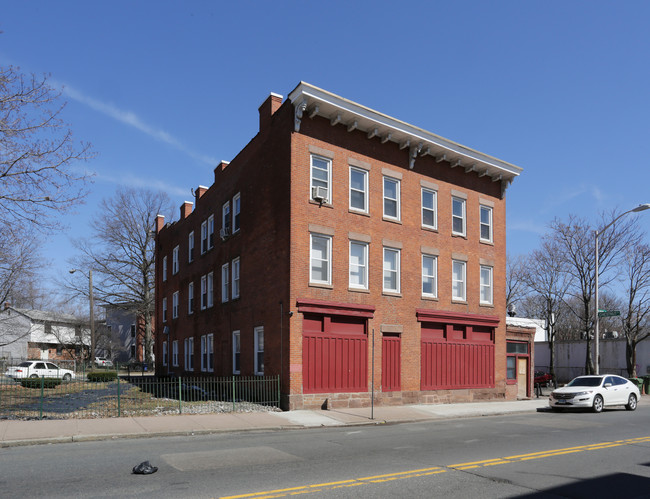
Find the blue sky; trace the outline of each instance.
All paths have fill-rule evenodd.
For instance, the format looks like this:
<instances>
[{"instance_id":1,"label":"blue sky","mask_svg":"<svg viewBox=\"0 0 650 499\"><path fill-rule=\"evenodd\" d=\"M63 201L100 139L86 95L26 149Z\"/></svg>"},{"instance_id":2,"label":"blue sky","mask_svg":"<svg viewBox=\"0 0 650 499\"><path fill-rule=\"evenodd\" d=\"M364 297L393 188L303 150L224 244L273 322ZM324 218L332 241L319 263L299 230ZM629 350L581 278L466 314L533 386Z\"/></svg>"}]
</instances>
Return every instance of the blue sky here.
<instances>
[{"instance_id":1,"label":"blue sky","mask_svg":"<svg viewBox=\"0 0 650 499\"><path fill-rule=\"evenodd\" d=\"M370 1L110 1L2 1L0 27L0 63L20 66L25 72L50 73L52 83L65 86L66 114L77 138L91 142L99 156L82 166L95 174L91 195L77 213L66 218L69 230L47 242L43 253L52 261L48 275L51 279L68 271L66 260L75 254L68 238L90 236L90 225L102 198L111 196L119 184L165 189L177 206L191 199L190 188L211 183L216 162L232 159L258 131L258 107L271 91L286 96L302 80L525 169L507 190L507 242L509 254L524 254L536 248L551 219L575 214L594 220L601 210L626 209L650 201L648 164L650 156L650 67L648 63L650 3L643 1ZM650 214L640 214L641 226L650 232Z\"/></svg>"}]
</instances>

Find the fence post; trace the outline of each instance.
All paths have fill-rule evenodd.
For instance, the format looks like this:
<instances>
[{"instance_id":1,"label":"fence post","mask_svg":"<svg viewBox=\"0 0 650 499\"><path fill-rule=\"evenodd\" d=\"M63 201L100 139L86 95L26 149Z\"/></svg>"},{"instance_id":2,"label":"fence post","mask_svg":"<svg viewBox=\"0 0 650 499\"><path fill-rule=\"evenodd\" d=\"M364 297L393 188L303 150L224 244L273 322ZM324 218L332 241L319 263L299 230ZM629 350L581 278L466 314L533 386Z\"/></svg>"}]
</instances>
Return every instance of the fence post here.
<instances>
[{"instance_id":1,"label":"fence post","mask_svg":"<svg viewBox=\"0 0 650 499\"><path fill-rule=\"evenodd\" d=\"M121 417L121 406L120 387L120 380L119 375L118 373L117 380L117 401L118 413L118 417Z\"/></svg>"},{"instance_id":2,"label":"fence post","mask_svg":"<svg viewBox=\"0 0 650 499\"><path fill-rule=\"evenodd\" d=\"M278 375L276 376L277 380L277 407L280 408L281 392L281 385L280 376Z\"/></svg>"},{"instance_id":3,"label":"fence post","mask_svg":"<svg viewBox=\"0 0 650 499\"><path fill-rule=\"evenodd\" d=\"M44 376L41 376L41 386L40 393L39 414L39 420L42 420L43 410L44 389Z\"/></svg>"},{"instance_id":4,"label":"fence post","mask_svg":"<svg viewBox=\"0 0 650 499\"><path fill-rule=\"evenodd\" d=\"M179 414L182 414L182 388L181 377L179 377L178 380L178 384L179 404Z\"/></svg>"}]
</instances>

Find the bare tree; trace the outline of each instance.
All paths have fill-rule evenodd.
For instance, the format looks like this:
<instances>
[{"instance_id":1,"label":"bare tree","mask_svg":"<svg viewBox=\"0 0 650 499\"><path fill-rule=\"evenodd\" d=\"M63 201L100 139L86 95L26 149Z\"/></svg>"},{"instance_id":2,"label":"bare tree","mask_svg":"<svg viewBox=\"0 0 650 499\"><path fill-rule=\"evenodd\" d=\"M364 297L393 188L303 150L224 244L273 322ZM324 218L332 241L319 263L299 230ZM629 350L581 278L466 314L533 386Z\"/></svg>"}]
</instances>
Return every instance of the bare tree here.
<instances>
[{"instance_id":1,"label":"bare tree","mask_svg":"<svg viewBox=\"0 0 650 499\"><path fill-rule=\"evenodd\" d=\"M567 271L567 262L563 259L556 240L553 236L543 238L541 248L532 252L528 259L521 277L522 281L529 290L538 298L539 316L544 319L546 323L548 343L550 351L549 371L551 375L555 376L555 343L556 335L555 330L556 322L561 315L563 310L562 306L569 283Z\"/></svg>"},{"instance_id":2,"label":"bare tree","mask_svg":"<svg viewBox=\"0 0 650 499\"><path fill-rule=\"evenodd\" d=\"M513 256L507 254L506 261L506 303L508 311L513 310L517 303L523 299L526 293L525 286L522 279L525 271L525 260L523 256L519 255Z\"/></svg>"},{"instance_id":3,"label":"bare tree","mask_svg":"<svg viewBox=\"0 0 650 499\"><path fill-rule=\"evenodd\" d=\"M595 229L586 220L570 215L567 224L555 218L551 224L558 249L566 263L570 282L567 295L575 299L567 301L571 311L581 322L581 327L586 344L585 372L589 374L594 372L591 348L592 330L595 317L592 302L595 292ZM617 222L601 234L599 248L599 282L601 287L606 287L616 277L612 271L620 260L625 248L637 244L640 239L636 217L627 217ZM609 221L615 219L619 213L613 212L609 214L602 214L597 226L602 227L607 225Z\"/></svg>"},{"instance_id":4,"label":"bare tree","mask_svg":"<svg viewBox=\"0 0 650 499\"><path fill-rule=\"evenodd\" d=\"M85 197L88 175L75 169L75 162L91 157L90 145L75 142L69 127L62 119L62 112L65 106L60 100L61 94L48 84L47 76L26 76L15 66L0 67L0 160L0 217L3 225L24 224L37 227L43 230L50 230L59 227L58 214L71 208Z\"/></svg>"},{"instance_id":5,"label":"bare tree","mask_svg":"<svg viewBox=\"0 0 650 499\"><path fill-rule=\"evenodd\" d=\"M0 303L4 304L8 302L16 306L23 306L25 302L32 298L29 288L35 274L42 264L38 251L37 238L26 228L22 226L14 226L6 224L0 232Z\"/></svg>"},{"instance_id":6,"label":"bare tree","mask_svg":"<svg viewBox=\"0 0 650 499\"><path fill-rule=\"evenodd\" d=\"M626 342L626 360L628 375L636 378L636 347L638 343L650 337L650 246L644 244L628 248L623 262L624 276L626 286L624 312L622 318L622 327Z\"/></svg>"},{"instance_id":7,"label":"bare tree","mask_svg":"<svg viewBox=\"0 0 650 499\"><path fill-rule=\"evenodd\" d=\"M153 230L157 214L170 215L172 211L170 199L165 193L142 189L119 188L114 198L102 200L100 212L93 226L93 237L88 240L77 241L76 244L83 255L74 263L79 269L92 269L94 278L94 297L97 302L107 304L129 311L142 318L145 331L145 360L150 364L152 351L152 319L154 311L154 253L155 235ZM69 285L79 294L88 295L88 280L74 279L76 275L70 277Z\"/></svg>"}]
</instances>

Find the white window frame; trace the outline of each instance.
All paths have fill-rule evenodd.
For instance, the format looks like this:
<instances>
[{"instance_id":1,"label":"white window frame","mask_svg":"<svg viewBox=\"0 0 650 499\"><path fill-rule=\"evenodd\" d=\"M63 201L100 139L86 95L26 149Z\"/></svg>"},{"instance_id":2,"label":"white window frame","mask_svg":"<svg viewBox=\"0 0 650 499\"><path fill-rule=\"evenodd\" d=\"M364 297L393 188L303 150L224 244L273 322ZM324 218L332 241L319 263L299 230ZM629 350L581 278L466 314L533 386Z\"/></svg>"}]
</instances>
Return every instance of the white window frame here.
<instances>
[{"instance_id":1,"label":"white window frame","mask_svg":"<svg viewBox=\"0 0 650 499\"><path fill-rule=\"evenodd\" d=\"M232 223L230 215L231 211L230 206L230 202L228 199L222 206L222 222L221 226L224 230L228 229L228 230L232 229Z\"/></svg>"},{"instance_id":2,"label":"white window frame","mask_svg":"<svg viewBox=\"0 0 650 499\"><path fill-rule=\"evenodd\" d=\"M208 222L207 220L201 223L201 253L202 255L206 253L208 249Z\"/></svg>"},{"instance_id":3,"label":"white window frame","mask_svg":"<svg viewBox=\"0 0 650 499\"><path fill-rule=\"evenodd\" d=\"M168 298L164 297L162 299L162 319L163 323L167 321L167 299Z\"/></svg>"},{"instance_id":4,"label":"white window frame","mask_svg":"<svg viewBox=\"0 0 650 499\"><path fill-rule=\"evenodd\" d=\"M388 176L384 176L382 184L383 196L383 218L385 219L399 221L401 220L401 183L400 179ZM386 184L387 182L395 184L396 198L391 198L386 195ZM394 216L386 213L386 205L387 201L395 203L396 209L396 215Z\"/></svg>"},{"instance_id":5,"label":"white window frame","mask_svg":"<svg viewBox=\"0 0 650 499\"><path fill-rule=\"evenodd\" d=\"M201 277L201 299L200 306L201 310L203 310L207 309L207 299L208 295L207 290L207 275L205 275Z\"/></svg>"},{"instance_id":6,"label":"white window frame","mask_svg":"<svg viewBox=\"0 0 650 499\"><path fill-rule=\"evenodd\" d=\"M172 319L174 319L178 318L179 308L179 292L177 291L173 293L172 298Z\"/></svg>"},{"instance_id":7,"label":"white window frame","mask_svg":"<svg viewBox=\"0 0 650 499\"><path fill-rule=\"evenodd\" d=\"M232 360L233 374L240 374L241 370L241 339L240 332L241 331L237 330L232 332ZM239 369L236 369L237 364L237 360L239 360Z\"/></svg>"},{"instance_id":8,"label":"white window frame","mask_svg":"<svg viewBox=\"0 0 650 499\"><path fill-rule=\"evenodd\" d=\"M213 306L214 302L214 293L213 272L211 272L207 274L207 308L211 308Z\"/></svg>"},{"instance_id":9,"label":"white window frame","mask_svg":"<svg viewBox=\"0 0 650 499\"><path fill-rule=\"evenodd\" d=\"M480 268L480 305L493 305L493 266L481 265Z\"/></svg>"},{"instance_id":10,"label":"white window frame","mask_svg":"<svg viewBox=\"0 0 650 499\"><path fill-rule=\"evenodd\" d=\"M350 166L349 171L349 184L350 188L349 197L349 210L364 213L368 213L368 205L369 201L368 197L368 171L363 169ZM352 187L352 178L353 172L363 175L363 186L361 190ZM352 202L353 198L353 192L360 192L363 196L363 202L364 206L360 208L353 206Z\"/></svg>"},{"instance_id":11,"label":"white window frame","mask_svg":"<svg viewBox=\"0 0 650 499\"><path fill-rule=\"evenodd\" d=\"M162 346L163 353L162 364L163 366L167 366L168 364L168 346L167 341L163 341Z\"/></svg>"},{"instance_id":12,"label":"white window frame","mask_svg":"<svg viewBox=\"0 0 650 499\"><path fill-rule=\"evenodd\" d=\"M327 194L324 202L331 204L333 199L332 192L332 160L322 156L311 154L310 157L310 188L309 199L312 199L312 191L314 187L325 187ZM314 169L321 171L326 171L327 180L318 179L314 177ZM326 168L315 165L315 160L326 162ZM326 185L322 185L324 182Z\"/></svg>"},{"instance_id":13,"label":"white window frame","mask_svg":"<svg viewBox=\"0 0 650 499\"><path fill-rule=\"evenodd\" d=\"M433 230L437 230L437 191L423 187L421 190L421 219L422 227ZM431 195L432 207L425 206L425 201L424 199L425 195ZM430 212L433 222L432 224L425 223L425 212Z\"/></svg>"},{"instance_id":14,"label":"white window frame","mask_svg":"<svg viewBox=\"0 0 650 499\"><path fill-rule=\"evenodd\" d=\"M384 292L393 293L400 293L401 286L400 285L401 278L400 273L401 250L397 248L385 247L383 249L383 280L382 286ZM386 279L387 273L395 275L396 288L386 288ZM387 268L387 255L395 255L395 268Z\"/></svg>"},{"instance_id":15,"label":"white window frame","mask_svg":"<svg viewBox=\"0 0 650 499\"><path fill-rule=\"evenodd\" d=\"M233 198L233 210L232 208L233 213L232 218L232 230L233 234L238 232L240 229L241 219L240 221L241 207L241 196L238 192Z\"/></svg>"},{"instance_id":16,"label":"white window frame","mask_svg":"<svg viewBox=\"0 0 650 499\"><path fill-rule=\"evenodd\" d=\"M200 338L200 345L201 353L200 368L201 372L205 372L207 369L207 339L206 335L202 335Z\"/></svg>"},{"instance_id":17,"label":"white window frame","mask_svg":"<svg viewBox=\"0 0 650 499\"><path fill-rule=\"evenodd\" d=\"M222 280L221 291L221 302L225 303L229 301L230 284L230 272L229 263L227 263L222 265L221 280Z\"/></svg>"},{"instance_id":18,"label":"white window frame","mask_svg":"<svg viewBox=\"0 0 650 499\"><path fill-rule=\"evenodd\" d=\"M178 274L179 270L179 247L178 245L173 248L172 257L172 275Z\"/></svg>"},{"instance_id":19,"label":"white window frame","mask_svg":"<svg viewBox=\"0 0 650 499\"><path fill-rule=\"evenodd\" d=\"M178 344L178 340L173 340L172 345L172 366L174 367L178 367L179 365Z\"/></svg>"},{"instance_id":20,"label":"white window frame","mask_svg":"<svg viewBox=\"0 0 650 499\"><path fill-rule=\"evenodd\" d=\"M353 289L359 289L368 290L368 243L354 240L350 240L349 249L349 287ZM359 263L353 263L353 248L358 248L362 250L362 261ZM357 274L361 279L362 283L353 282L356 278Z\"/></svg>"},{"instance_id":21,"label":"white window frame","mask_svg":"<svg viewBox=\"0 0 650 499\"><path fill-rule=\"evenodd\" d=\"M164 256L162 262L162 281L165 282L167 281L167 256Z\"/></svg>"},{"instance_id":22,"label":"white window frame","mask_svg":"<svg viewBox=\"0 0 650 499\"><path fill-rule=\"evenodd\" d=\"M208 359L207 372L214 372L214 342L213 333L207 335L207 353Z\"/></svg>"},{"instance_id":23,"label":"white window frame","mask_svg":"<svg viewBox=\"0 0 650 499\"><path fill-rule=\"evenodd\" d=\"M184 343L184 369L187 371L194 371L194 340L193 336L188 338L185 338Z\"/></svg>"},{"instance_id":24,"label":"white window frame","mask_svg":"<svg viewBox=\"0 0 650 499\"><path fill-rule=\"evenodd\" d=\"M466 271L467 265L465 261L457 260L452 260L452 301L459 301L466 302L466 277L467 275ZM461 271L460 274L460 278L457 277L457 269ZM461 293L457 293L458 290Z\"/></svg>"},{"instance_id":25,"label":"white window frame","mask_svg":"<svg viewBox=\"0 0 650 499\"><path fill-rule=\"evenodd\" d=\"M194 302L194 284L195 283L191 282L188 285L188 315L189 315L193 314Z\"/></svg>"},{"instance_id":26,"label":"white window frame","mask_svg":"<svg viewBox=\"0 0 650 499\"><path fill-rule=\"evenodd\" d=\"M231 297L233 300L239 298L240 294L240 258L238 257L233 259L231 268L232 272L232 281L231 279L232 290Z\"/></svg>"},{"instance_id":27,"label":"white window frame","mask_svg":"<svg viewBox=\"0 0 650 499\"><path fill-rule=\"evenodd\" d=\"M310 264L309 275L310 283L319 284L331 285L332 265L332 237L328 235L314 233L310 233ZM315 261L314 252L314 242L317 240L322 240L326 242L326 257L323 259L321 258L316 261L323 262L327 265L326 272L326 280L315 279L313 269L314 269L313 262Z\"/></svg>"},{"instance_id":28,"label":"white window frame","mask_svg":"<svg viewBox=\"0 0 650 499\"><path fill-rule=\"evenodd\" d=\"M264 326L259 326L254 328L254 367L256 375L264 375L264 363L263 359L264 355ZM259 356L261 352L262 358L261 366L260 367Z\"/></svg>"},{"instance_id":29,"label":"white window frame","mask_svg":"<svg viewBox=\"0 0 650 499\"><path fill-rule=\"evenodd\" d=\"M214 215L210 215L208 219L208 226L207 230L208 242L207 240L208 246L208 250L214 248L214 232L215 228L214 219Z\"/></svg>"},{"instance_id":30,"label":"white window frame","mask_svg":"<svg viewBox=\"0 0 650 499\"><path fill-rule=\"evenodd\" d=\"M194 231L191 231L188 236L188 263L192 262L194 258L194 246L195 248L194 241Z\"/></svg>"},{"instance_id":31,"label":"white window frame","mask_svg":"<svg viewBox=\"0 0 650 499\"><path fill-rule=\"evenodd\" d=\"M484 242L489 242L490 244L493 240L493 208L489 206L485 205L480 205L479 215L480 229L480 240ZM483 227L487 227L488 234L487 238L483 237ZM488 221L486 222L483 221L483 214L487 212Z\"/></svg>"},{"instance_id":32,"label":"white window frame","mask_svg":"<svg viewBox=\"0 0 650 499\"><path fill-rule=\"evenodd\" d=\"M422 254L422 296L429 298L437 298L438 294L437 292L438 288L438 273L437 269L438 265L438 260L437 256L428 254ZM432 266L431 274L425 273L425 259L430 259L432 262L431 268ZM427 280L432 281L432 289L431 293L424 292L424 287Z\"/></svg>"},{"instance_id":33,"label":"white window frame","mask_svg":"<svg viewBox=\"0 0 650 499\"><path fill-rule=\"evenodd\" d=\"M452 196L452 234L456 235L465 236L466 234L466 200L460 197ZM461 230L459 231L454 229L454 220L461 219ZM459 203L462 212L460 215L454 212L455 203Z\"/></svg>"}]
</instances>

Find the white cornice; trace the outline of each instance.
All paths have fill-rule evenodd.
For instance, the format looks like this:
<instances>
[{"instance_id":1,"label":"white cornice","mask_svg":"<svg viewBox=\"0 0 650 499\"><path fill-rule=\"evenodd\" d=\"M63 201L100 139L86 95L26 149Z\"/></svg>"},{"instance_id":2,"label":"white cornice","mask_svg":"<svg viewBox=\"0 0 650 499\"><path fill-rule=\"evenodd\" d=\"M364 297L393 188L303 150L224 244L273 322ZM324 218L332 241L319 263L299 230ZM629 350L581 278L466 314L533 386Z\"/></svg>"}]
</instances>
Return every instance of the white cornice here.
<instances>
[{"instance_id":1,"label":"white cornice","mask_svg":"<svg viewBox=\"0 0 650 499\"><path fill-rule=\"evenodd\" d=\"M480 152L351 101L304 82L300 83L288 96L295 108L295 130L299 132L301 121L306 117L312 118L317 115L328 119L333 126L341 124L347 127L348 131L359 130L367 133L369 139L379 140L383 143L390 141L399 144L401 149L409 149L409 164L412 169L419 156L430 155L436 158L437 162L448 161L451 167L461 166L469 173L474 172L482 176L490 176L494 182L501 181L504 188L517 176L522 172L522 168Z\"/></svg>"}]
</instances>

